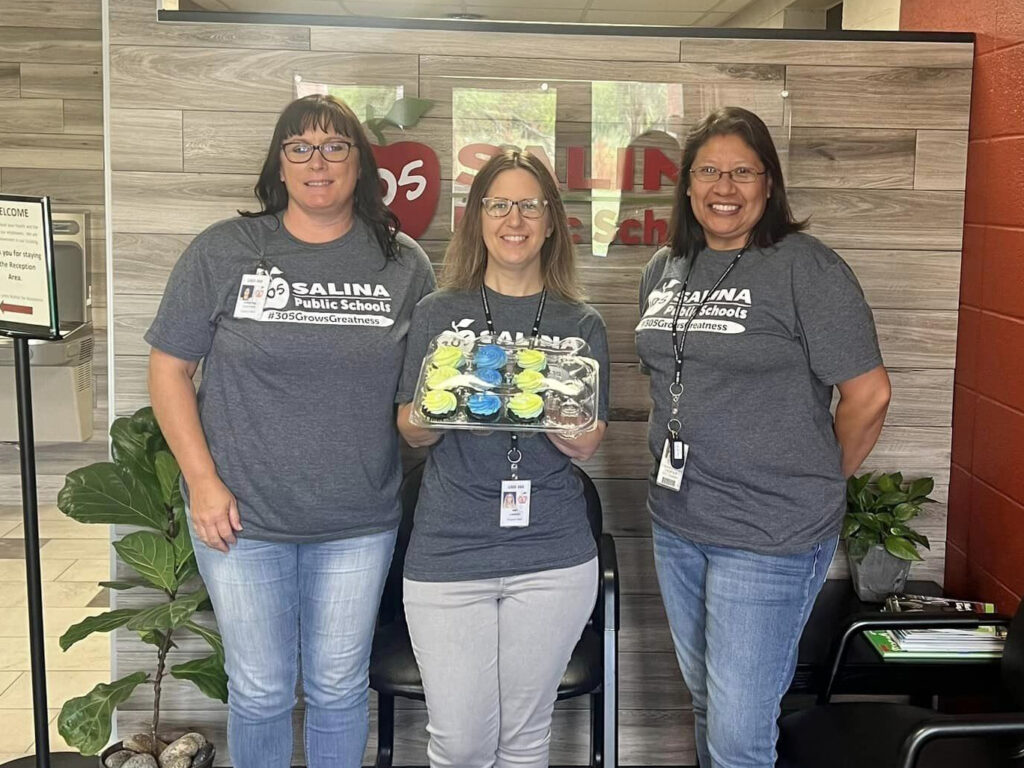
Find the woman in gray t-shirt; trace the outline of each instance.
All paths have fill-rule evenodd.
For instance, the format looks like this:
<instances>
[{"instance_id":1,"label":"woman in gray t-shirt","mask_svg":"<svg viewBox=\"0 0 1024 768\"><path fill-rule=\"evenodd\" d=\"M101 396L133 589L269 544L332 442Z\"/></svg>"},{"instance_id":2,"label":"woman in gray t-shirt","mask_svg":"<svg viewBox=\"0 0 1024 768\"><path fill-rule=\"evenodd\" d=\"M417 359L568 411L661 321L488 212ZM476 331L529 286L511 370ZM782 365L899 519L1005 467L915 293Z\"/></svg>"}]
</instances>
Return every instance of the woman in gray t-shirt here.
<instances>
[{"instance_id":1,"label":"woman in gray t-shirt","mask_svg":"<svg viewBox=\"0 0 1024 768\"><path fill-rule=\"evenodd\" d=\"M399 393L398 429L412 446L432 446L424 472L405 569L404 600L411 640L421 672L429 718L428 756L432 766L547 765L551 717L559 682L595 603L597 587L596 545L588 524L583 487L570 462L592 456L603 436L607 420L607 344L604 324L597 312L581 301L574 266L574 250L563 207L551 174L536 157L508 150L490 159L474 178L462 220L446 254L442 290L423 299L416 309ZM417 379L430 340L452 328L490 340L532 339L536 347L556 347L572 337L583 338L601 367L597 428L574 439L550 433L519 436L518 478L530 482L528 525L508 514L514 503L502 489L512 475L509 456L512 433L425 429L410 424L409 415Z\"/></svg>"},{"instance_id":2,"label":"woman in gray t-shirt","mask_svg":"<svg viewBox=\"0 0 1024 768\"><path fill-rule=\"evenodd\" d=\"M413 307L434 285L432 269L420 247L398 232L398 222L384 206L371 147L351 109L331 97L313 96L294 101L281 115L256 190L262 211L213 225L192 242L173 270L157 315L145 338L151 345L149 389L158 421L181 467L197 563L210 595L222 634L229 689L228 740L234 764L248 768L286 768L292 764L292 713L301 652L308 765L353 768L360 766L368 731L367 674L375 617L399 522L401 469L392 409ZM201 361L204 375L197 396L192 379Z\"/></svg>"},{"instance_id":3,"label":"woman in gray t-shirt","mask_svg":"<svg viewBox=\"0 0 1024 768\"><path fill-rule=\"evenodd\" d=\"M670 231L671 244L652 257L642 279L636 349L650 376L652 402L649 445L654 461L648 497L659 582L682 671L693 699L697 752L701 766L757 768L774 767L779 703L794 674L798 641L835 550L845 502L845 478L855 471L878 439L889 399L889 381L881 361L871 312L850 269L835 253L807 234L790 213L778 156L765 123L748 110L730 107L718 110L693 127L685 143ZM834 386L841 394L834 419L829 410Z\"/></svg>"}]
</instances>

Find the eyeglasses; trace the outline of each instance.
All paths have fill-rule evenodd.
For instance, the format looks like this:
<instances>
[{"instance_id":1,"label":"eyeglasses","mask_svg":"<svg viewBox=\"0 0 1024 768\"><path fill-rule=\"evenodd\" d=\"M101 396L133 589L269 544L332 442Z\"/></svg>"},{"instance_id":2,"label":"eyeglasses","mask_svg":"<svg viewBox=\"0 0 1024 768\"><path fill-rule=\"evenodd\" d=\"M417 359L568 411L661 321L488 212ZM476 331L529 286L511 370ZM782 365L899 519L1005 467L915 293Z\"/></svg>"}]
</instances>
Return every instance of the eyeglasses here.
<instances>
[{"instance_id":1,"label":"eyeglasses","mask_svg":"<svg viewBox=\"0 0 1024 768\"><path fill-rule=\"evenodd\" d=\"M734 183L747 184L755 182L760 175L765 175L768 171L757 171L756 169L747 167L738 167L728 171L724 171L712 166L704 166L691 169L690 172L698 181L707 182L716 182L724 175L728 175Z\"/></svg>"},{"instance_id":2,"label":"eyeglasses","mask_svg":"<svg viewBox=\"0 0 1024 768\"><path fill-rule=\"evenodd\" d=\"M313 156L315 151L319 151L325 161L335 163L343 162L347 159L354 144L348 141L340 140L334 140L319 145L315 145L299 141L282 143L282 149L287 160L293 163L308 163Z\"/></svg>"},{"instance_id":3,"label":"eyeglasses","mask_svg":"<svg viewBox=\"0 0 1024 768\"><path fill-rule=\"evenodd\" d=\"M521 216L528 219L537 219L542 218L549 202L545 199L529 198L515 201L499 197L487 197L482 199L482 206L486 215L493 218L503 218L509 215L513 207L517 207Z\"/></svg>"}]
</instances>

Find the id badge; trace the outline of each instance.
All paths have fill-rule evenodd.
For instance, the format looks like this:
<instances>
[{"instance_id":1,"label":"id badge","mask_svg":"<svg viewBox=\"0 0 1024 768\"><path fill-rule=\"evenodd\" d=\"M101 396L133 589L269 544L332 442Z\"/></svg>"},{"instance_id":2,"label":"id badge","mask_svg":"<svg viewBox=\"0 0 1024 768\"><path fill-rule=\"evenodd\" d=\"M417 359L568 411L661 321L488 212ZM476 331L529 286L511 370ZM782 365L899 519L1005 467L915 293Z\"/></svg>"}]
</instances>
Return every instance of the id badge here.
<instances>
[{"instance_id":1,"label":"id badge","mask_svg":"<svg viewBox=\"0 0 1024 768\"><path fill-rule=\"evenodd\" d=\"M500 527L528 527L530 518L531 480L503 480L501 486L500 509Z\"/></svg>"},{"instance_id":2,"label":"id badge","mask_svg":"<svg viewBox=\"0 0 1024 768\"><path fill-rule=\"evenodd\" d=\"M270 283L270 276L266 274L243 274L234 310L233 317L241 319L259 319L265 304Z\"/></svg>"},{"instance_id":3,"label":"id badge","mask_svg":"<svg viewBox=\"0 0 1024 768\"><path fill-rule=\"evenodd\" d=\"M679 491L689 450L689 446L681 440L673 440L666 438L656 480L658 486L674 491Z\"/></svg>"}]
</instances>

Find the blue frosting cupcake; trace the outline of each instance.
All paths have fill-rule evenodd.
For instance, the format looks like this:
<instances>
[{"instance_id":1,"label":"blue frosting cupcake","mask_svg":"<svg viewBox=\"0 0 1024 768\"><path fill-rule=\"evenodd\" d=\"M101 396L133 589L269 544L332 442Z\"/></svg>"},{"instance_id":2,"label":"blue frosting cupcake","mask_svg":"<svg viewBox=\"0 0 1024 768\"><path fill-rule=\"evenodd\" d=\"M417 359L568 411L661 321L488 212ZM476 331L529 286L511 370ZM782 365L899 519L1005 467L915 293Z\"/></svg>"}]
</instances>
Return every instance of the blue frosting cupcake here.
<instances>
[{"instance_id":1,"label":"blue frosting cupcake","mask_svg":"<svg viewBox=\"0 0 1024 768\"><path fill-rule=\"evenodd\" d=\"M473 376L474 375L488 384L492 386L499 386L503 381L503 376L499 371L492 368L480 368L473 371Z\"/></svg>"},{"instance_id":2,"label":"blue frosting cupcake","mask_svg":"<svg viewBox=\"0 0 1024 768\"><path fill-rule=\"evenodd\" d=\"M500 412L501 401L499 397L493 394L484 392L485 393L474 393L467 398L466 411L470 419L479 422L485 422L489 423L494 422L499 418Z\"/></svg>"},{"instance_id":3,"label":"blue frosting cupcake","mask_svg":"<svg viewBox=\"0 0 1024 768\"><path fill-rule=\"evenodd\" d=\"M504 350L500 346L493 344L487 344L478 348L474 357L474 366L479 369L496 369L504 367L507 361L507 356Z\"/></svg>"}]
</instances>

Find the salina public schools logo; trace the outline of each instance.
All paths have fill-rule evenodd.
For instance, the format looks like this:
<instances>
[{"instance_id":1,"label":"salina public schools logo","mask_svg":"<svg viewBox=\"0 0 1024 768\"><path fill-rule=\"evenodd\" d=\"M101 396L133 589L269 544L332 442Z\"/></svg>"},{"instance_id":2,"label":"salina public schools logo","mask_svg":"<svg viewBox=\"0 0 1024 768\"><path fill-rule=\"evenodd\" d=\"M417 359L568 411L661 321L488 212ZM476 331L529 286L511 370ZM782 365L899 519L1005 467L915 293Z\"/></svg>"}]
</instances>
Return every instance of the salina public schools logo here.
<instances>
[{"instance_id":1,"label":"salina public schools logo","mask_svg":"<svg viewBox=\"0 0 1024 768\"><path fill-rule=\"evenodd\" d=\"M271 280L263 310L259 318L261 322L284 322L325 325L354 325L388 327L394 325L394 320L390 315L392 308L392 299L386 288L381 284L354 282L350 283L288 282L277 267L271 270Z\"/></svg>"},{"instance_id":2,"label":"salina public schools logo","mask_svg":"<svg viewBox=\"0 0 1024 768\"><path fill-rule=\"evenodd\" d=\"M738 334L746 331L745 321L748 317L752 304L750 289L736 287L718 288L713 294L708 291L687 291L683 297L683 305L680 313L681 325L703 304L698 317L694 318L689 327L689 331ZM657 288L649 294L645 311L635 330L660 330L671 331L682 282L675 278L668 278Z\"/></svg>"}]
</instances>

